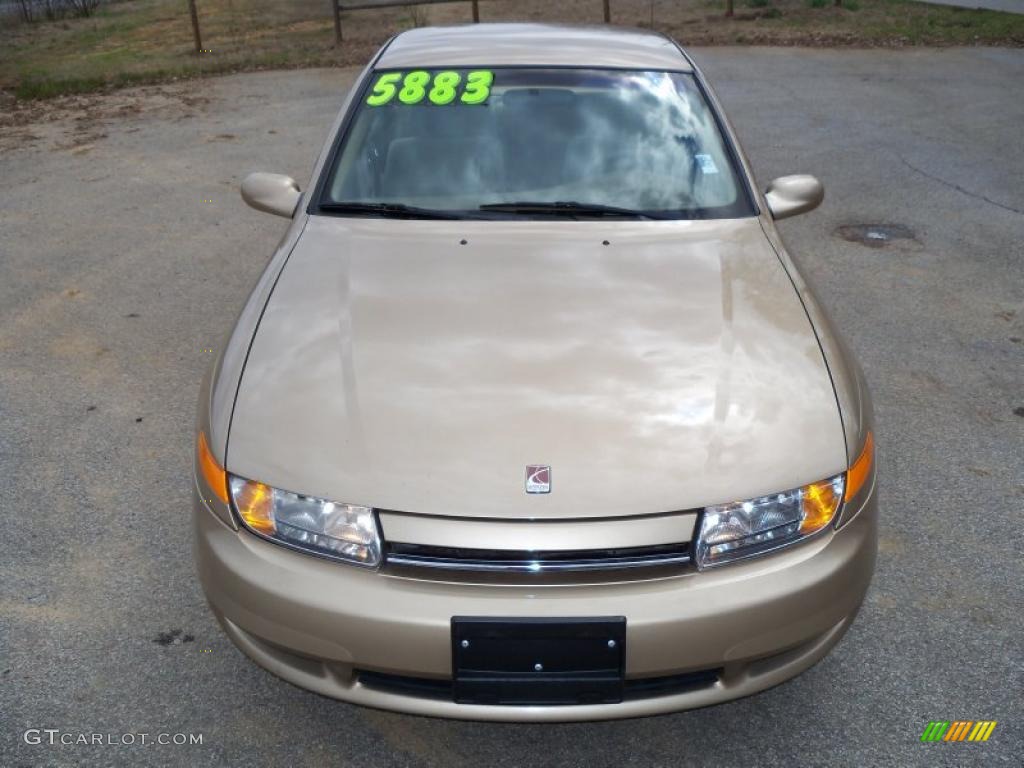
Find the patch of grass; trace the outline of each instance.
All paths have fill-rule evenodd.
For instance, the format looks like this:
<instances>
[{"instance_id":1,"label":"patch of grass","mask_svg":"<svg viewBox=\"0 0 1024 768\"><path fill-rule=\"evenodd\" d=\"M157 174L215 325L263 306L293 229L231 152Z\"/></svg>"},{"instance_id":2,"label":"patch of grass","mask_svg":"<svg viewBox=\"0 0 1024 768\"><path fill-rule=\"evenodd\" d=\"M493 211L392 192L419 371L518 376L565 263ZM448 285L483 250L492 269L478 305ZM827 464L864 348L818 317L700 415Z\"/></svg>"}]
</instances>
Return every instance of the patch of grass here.
<instances>
[{"instance_id":1,"label":"patch of grass","mask_svg":"<svg viewBox=\"0 0 1024 768\"><path fill-rule=\"evenodd\" d=\"M106 78L101 76L55 79L29 77L21 79L13 89L15 97L20 100L43 99L68 94L77 94L93 92L104 89L107 84Z\"/></svg>"},{"instance_id":2,"label":"patch of grass","mask_svg":"<svg viewBox=\"0 0 1024 768\"><path fill-rule=\"evenodd\" d=\"M881 42L897 41L904 44L917 45L965 45L992 44L1014 46L1024 46L1024 15L944 6L934 6L903 0L885 0L886 13L878 14L878 1L860 0L860 11L855 14L844 14L843 23L854 28L868 40L877 40Z\"/></svg>"},{"instance_id":3,"label":"patch of grass","mask_svg":"<svg viewBox=\"0 0 1024 768\"><path fill-rule=\"evenodd\" d=\"M363 64L389 36L415 25L469 22L469 3L354 11L342 14L344 42L335 48L330 4L323 0L199 0L199 13L205 53L196 55L185 0L120 0L103 4L92 18L0 26L0 87L21 99L36 99L71 93L84 93L121 86L251 69ZM843 7L834 7L834 0L742 0L753 11L737 12L734 18L724 17L724 0L684 0L652 6L650 0L610 0L614 22L622 24L642 23L655 29L674 35L687 44L878 45L995 45L1024 46L1024 15L932 5L906 0L843 0ZM598 0L577 0L555 4L547 0L490 0L481 9L484 22L510 20L596 22L602 17Z\"/></svg>"},{"instance_id":4,"label":"patch of grass","mask_svg":"<svg viewBox=\"0 0 1024 768\"><path fill-rule=\"evenodd\" d=\"M111 76L94 75L85 77L70 77L56 78L33 76L23 78L13 90L15 97L20 100L42 99L65 95L83 94L125 87L153 84L196 76L195 72L186 67L154 69L141 71L124 71ZM289 62L285 56L275 58L271 56L260 62L260 68L286 68ZM227 65L220 69L215 66L205 68L203 74L214 74L236 71L240 68L236 65Z\"/></svg>"},{"instance_id":5,"label":"patch of grass","mask_svg":"<svg viewBox=\"0 0 1024 768\"><path fill-rule=\"evenodd\" d=\"M344 44L336 49L329 3L322 0L203 0L198 3L204 53L196 54L187 6L184 0L124 0L102 5L93 18L24 24L0 25L0 87L21 99L46 98L63 94L84 93L142 83L252 69L363 64L377 47L393 34L410 26L405 8L343 14Z\"/></svg>"}]
</instances>

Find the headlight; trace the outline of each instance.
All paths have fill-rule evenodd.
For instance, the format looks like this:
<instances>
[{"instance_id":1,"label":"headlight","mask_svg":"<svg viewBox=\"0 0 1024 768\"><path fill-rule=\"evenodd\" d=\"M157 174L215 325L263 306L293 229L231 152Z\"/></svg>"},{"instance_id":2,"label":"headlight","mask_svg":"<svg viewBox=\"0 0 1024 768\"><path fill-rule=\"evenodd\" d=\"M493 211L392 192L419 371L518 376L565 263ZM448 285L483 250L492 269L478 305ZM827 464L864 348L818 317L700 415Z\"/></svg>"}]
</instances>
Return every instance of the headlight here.
<instances>
[{"instance_id":1,"label":"headlight","mask_svg":"<svg viewBox=\"0 0 1024 768\"><path fill-rule=\"evenodd\" d=\"M280 490L258 482L230 475L229 485L234 506L243 524L251 531L266 538L313 553L366 566L378 566L381 560L380 537L372 508L335 502Z\"/></svg>"},{"instance_id":2,"label":"headlight","mask_svg":"<svg viewBox=\"0 0 1024 768\"><path fill-rule=\"evenodd\" d=\"M697 567L703 568L746 557L788 544L819 532L831 523L843 499L844 474L829 479L784 492L739 502L705 507L696 548Z\"/></svg>"}]
</instances>

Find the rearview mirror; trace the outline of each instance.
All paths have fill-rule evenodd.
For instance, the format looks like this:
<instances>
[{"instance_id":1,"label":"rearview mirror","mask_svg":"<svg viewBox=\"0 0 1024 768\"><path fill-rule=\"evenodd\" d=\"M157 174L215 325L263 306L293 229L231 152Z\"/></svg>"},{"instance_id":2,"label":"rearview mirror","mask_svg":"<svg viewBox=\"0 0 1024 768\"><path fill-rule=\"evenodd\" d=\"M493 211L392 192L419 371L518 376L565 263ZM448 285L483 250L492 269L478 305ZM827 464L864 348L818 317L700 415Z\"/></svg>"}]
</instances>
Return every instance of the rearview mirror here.
<instances>
[{"instance_id":1,"label":"rearview mirror","mask_svg":"<svg viewBox=\"0 0 1024 768\"><path fill-rule=\"evenodd\" d=\"M295 180L285 175L257 172L246 177L241 186L241 196L249 206L257 210L288 218L293 216L301 195L299 187Z\"/></svg>"},{"instance_id":2,"label":"rearview mirror","mask_svg":"<svg viewBox=\"0 0 1024 768\"><path fill-rule=\"evenodd\" d=\"M765 195L768 206L774 219L779 220L807 212L819 206L824 197L824 189L820 181L816 177L804 174L779 177L773 180L767 188Z\"/></svg>"}]
</instances>

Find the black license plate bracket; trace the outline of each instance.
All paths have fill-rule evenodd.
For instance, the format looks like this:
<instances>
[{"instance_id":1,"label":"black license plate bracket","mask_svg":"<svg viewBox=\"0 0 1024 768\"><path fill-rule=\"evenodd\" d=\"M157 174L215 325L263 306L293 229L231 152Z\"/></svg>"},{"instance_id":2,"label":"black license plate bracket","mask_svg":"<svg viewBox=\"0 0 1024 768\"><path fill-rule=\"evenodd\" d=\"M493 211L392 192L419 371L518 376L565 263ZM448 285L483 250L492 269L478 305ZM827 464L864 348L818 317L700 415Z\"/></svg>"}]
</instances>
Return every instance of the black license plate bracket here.
<instances>
[{"instance_id":1,"label":"black license plate bracket","mask_svg":"<svg viewBox=\"0 0 1024 768\"><path fill-rule=\"evenodd\" d=\"M529 618L453 617L451 623L454 698L457 703L503 705L555 705L619 703L623 697L625 657L626 621L625 617L567 618Z\"/></svg>"}]
</instances>

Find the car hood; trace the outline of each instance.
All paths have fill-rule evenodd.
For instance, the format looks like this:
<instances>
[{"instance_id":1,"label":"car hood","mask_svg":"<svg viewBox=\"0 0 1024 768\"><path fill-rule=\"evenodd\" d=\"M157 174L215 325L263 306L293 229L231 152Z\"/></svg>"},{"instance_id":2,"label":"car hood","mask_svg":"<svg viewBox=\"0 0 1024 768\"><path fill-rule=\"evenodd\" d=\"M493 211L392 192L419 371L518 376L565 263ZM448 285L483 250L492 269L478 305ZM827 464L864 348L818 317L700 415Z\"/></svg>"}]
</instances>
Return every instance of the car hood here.
<instances>
[{"instance_id":1,"label":"car hood","mask_svg":"<svg viewBox=\"0 0 1024 768\"><path fill-rule=\"evenodd\" d=\"M841 472L846 466L845 444L834 392L815 334L797 294L756 219L687 222L559 221L432 221L311 217L269 299L242 375L232 420L226 459L228 471L304 494L412 513L507 518L602 517L682 510L784 490ZM550 465L551 493L525 493L526 465Z\"/></svg>"}]
</instances>

